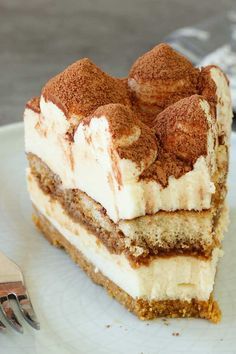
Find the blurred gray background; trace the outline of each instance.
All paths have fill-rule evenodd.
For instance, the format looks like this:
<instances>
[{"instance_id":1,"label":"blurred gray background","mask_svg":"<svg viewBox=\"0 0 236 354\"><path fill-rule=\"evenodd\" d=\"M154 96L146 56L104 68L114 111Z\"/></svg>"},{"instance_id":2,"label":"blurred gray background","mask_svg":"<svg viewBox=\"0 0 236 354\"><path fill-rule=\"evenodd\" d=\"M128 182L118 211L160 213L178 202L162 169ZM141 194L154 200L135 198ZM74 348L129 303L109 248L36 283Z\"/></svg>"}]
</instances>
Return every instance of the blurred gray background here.
<instances>
[{"instance_id":1,"label":"blurred gray background","mask_svg":"<svg viewBox=\"0 0 236 354\"><path fill-rule=\"evenodd\" d=\"M44 83L53 75L62 70L65 66L82 57L89 57L99 66L112 75L125 76L134 60L142 53L161 41L172 31L183 26L189 26L220 14L236 6L236 0L129 0L56 0L0 0L0 125L21 120L25 102L33 96L38 95Z\"/></svg>"}]
</instances>

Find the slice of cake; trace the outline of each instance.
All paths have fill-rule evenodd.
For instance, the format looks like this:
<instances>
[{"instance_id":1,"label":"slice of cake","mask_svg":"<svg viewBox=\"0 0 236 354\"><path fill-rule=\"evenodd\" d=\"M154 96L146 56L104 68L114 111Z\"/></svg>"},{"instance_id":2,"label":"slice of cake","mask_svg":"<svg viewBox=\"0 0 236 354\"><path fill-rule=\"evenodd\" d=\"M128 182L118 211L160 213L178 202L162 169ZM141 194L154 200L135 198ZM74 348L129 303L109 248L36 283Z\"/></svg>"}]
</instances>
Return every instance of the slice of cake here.
<instances>
[{"instance_id":1,"label":"slice of cake","mask_svg":"<svg viewBox=\"0 0 236 354\"><path fill-rule=\"evenodd\" d=\"M95 282L105 287L107 291L141 319L151 319L162 316L175 317L200 317L216 322L220 319L220 310L212 295L217 264L222 254L221 243L228 221L228 212L225 202L229 144L232 114L229 84L223 72L216 65L197 70L189 61L166 44L161 44L139 58L131 68L128 78L120 79L108 76L87 59L80 60L52 79L45 85L39 98L34 98L27 103L24 115L25 131L25 147L29 162L27 174L29 192L34 208L34 222L52 244L64 248Z\"/></svg>"}]
</instances>

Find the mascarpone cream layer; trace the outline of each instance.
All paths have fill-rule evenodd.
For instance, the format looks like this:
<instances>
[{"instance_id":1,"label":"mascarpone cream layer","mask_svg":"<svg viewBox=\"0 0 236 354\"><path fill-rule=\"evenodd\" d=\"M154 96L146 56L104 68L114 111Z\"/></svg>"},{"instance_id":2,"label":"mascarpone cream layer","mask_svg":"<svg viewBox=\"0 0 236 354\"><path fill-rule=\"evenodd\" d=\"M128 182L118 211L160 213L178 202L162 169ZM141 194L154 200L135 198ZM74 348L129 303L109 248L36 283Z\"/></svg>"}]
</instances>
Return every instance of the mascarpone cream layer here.
<instances>
[{"instance_id":1,"label":"mascarpone cream layer","mask_svg":"<svg viewBox=\"0 0 236 354\"><path fill-rule=\"evenodd\" d=\"M147 266L143 265L137 268L132 267L127 259L123 254L119 255L111 254L103 244L95 242L98 238L78 223L75 223L65 212L59 203L53 200L42 192L34 178L28 170L28 187L32 202L34 203L39 210L51 223L74 247L80 251L89 262L93 264L95 269L98 270L134 298L144 298L150 300L158 300L177 299L190 301L193 297L200 300L208 300L213 288L217 262L222 253L220 249L215 249L211 260L201 260L194 257L186 256L175 256L167 258L156 258Z\"/></svg>"},{"instance_id":2,"label":"mascarpone cream layer","mask_svg":"<svg viewBox=\"0 0 236 354\"><path fill-rule=\"evenodd\" d=\"M210 208L212 195L215 191L215 186L211 179L212 173L215 167L215 153L212 143L215 133L209 126L208 153L206 157L202 156L198 158L191 171L177 179L173 175L169 177L168 186L164 188L155 180L146 181L138 179L142 172L134 162L128 159L122 159L115 151L111 153L112 139L106 117L92 118L89 125L81 123L76 130L73 143L69 141L66 134L70 125L63 113L57 106L50 102L46 102L41 97L41 115L27 108L24 115L25 127L25 148L27 153L31 152L43 160L53 172L61 178L64 188L70 188L79 189L101 204L106 210L110 218L115 222L121 219L131 219L148 214L154 214L160 210L172 211L181 209L190 210L201 210ZM211 120L208 103L207 107L201 106L206 110L206 114ZM214 122L209 122L210 126Z\"/></svg>"}]
</instances>

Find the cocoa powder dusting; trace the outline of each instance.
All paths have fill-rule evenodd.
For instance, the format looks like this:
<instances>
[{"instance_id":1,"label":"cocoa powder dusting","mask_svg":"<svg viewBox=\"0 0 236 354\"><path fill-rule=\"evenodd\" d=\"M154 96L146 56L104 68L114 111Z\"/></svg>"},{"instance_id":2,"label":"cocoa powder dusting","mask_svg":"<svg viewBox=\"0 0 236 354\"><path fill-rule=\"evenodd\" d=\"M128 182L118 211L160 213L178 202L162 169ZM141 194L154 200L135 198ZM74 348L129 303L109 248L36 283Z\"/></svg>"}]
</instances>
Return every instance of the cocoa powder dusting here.
<instances>
[{"instance_id":1,"label":"cocoa powder dusting","mask_svg":"<svg viewBox=\"0 0 236 354\"><path fill-rule=\"evenodd\" d=\"M199 70L195 68L189 60L182 55L171 48L168 44L163 43L156 46L151 50L146 53L142 56L138 58L130 70L129 77L137 79L140 82L152 81L161 80L170 80L174 81L188 77L190 84L196 85L198 81Z\"/></svg>"},{"instance_id":2,"label":"cocoa powder dusting","mask_svg":"<svg viewBox=\"0 0 236 354\"><path fill-rule=\"evenodd\" d=\"M35 112L38 113L40 113L40 97L33 97L33 98L29 100L26 104L26 108L30 109Z\"/></svg>"},{"instance_id":3,"label":"cocoa powder dusting","mask_svg":"<svg viewBox=\"0 0 236 354\"><path fill-rule=\"evenodd\" d=\"M157 146L157 142L154 131L140 121L130 107L119 104L108 104L100 107L91 115L84 119L83 124L89 125L92 118L95 117L98 119L105 116L108 122L109 130L113 140L113 143L120 158L128 159L134 162L139 166L143 160L145 160L152 154L156 154ZM121 141L132 136L134 133L135 137L131 143Z\"/></svg>"},{"instance_id":4,"label":"cocoa powder dusting","mask_svg":"<svg viewBox=\"0 0 236 354\"><path fill-rule=\"evenodd\" d=\"M83 115L84 117L92 113L96 109L102 105L110 103L118 103L129 104L127 85L126 80L113 78L108 75L101 70L87 58L85 58L76 62L68 67L67 69L50 80L48 82L42 90L42 94L46 101L51 101L57 105L65 114L68 119L73 115Z\"/></svg>"},{"instance_id":5,"label":"cocoa powder dusting","mask_svg":"<svg viewBox=\"0 0 236 354\"><path fill-rule=\"evenodd\" d=\"M192 96L179 101L162 112L156 117L155 125L154 128L164 150L175 155L178 158L190 164L194 164L197 158L202 155L205 156L207 153L207 135L209 127L208 128L207 118L200 104L203 99L203 97L196 95Z\"/></svg>"},{"instance_id":6,"label":"cocoa powder dusting","mask_svg":"<svg viewBox=\"0 0 236 354\"><path fill-rule=\"evenodd\" d=\"M207 153L207 136L209 128L204 113L199 104L203 96L209 102L212 114L215 114L216 98L216 87L210 76L211 65L201 70L194 68L190 61L174 50L168 44L160 44L139 58L132 67L129 74L129 79L135 79L140 86L148 84L149 89L144 95L146 100L149 91L152 102L139 100L128 86L128 78L120 79L111 77L101 70L87 58L77 61L55 77L48 81L42 91L43 98L57 105L65 114L67 118L71 123L71 127L66 134L66 138L73 143L74 134L79 124L89 124L92 118L106 117L115 150L122 159L128 159L135 162L137 166L144 166L144 170L140 178L148 180L154 179L164 187L168 186L168 178L172 175L177 178L190 171L198 157ZM25 106L40 114L39 96L29 101ZM195 94L200 93L202 97Z\"/></svg>"}]
</instances>

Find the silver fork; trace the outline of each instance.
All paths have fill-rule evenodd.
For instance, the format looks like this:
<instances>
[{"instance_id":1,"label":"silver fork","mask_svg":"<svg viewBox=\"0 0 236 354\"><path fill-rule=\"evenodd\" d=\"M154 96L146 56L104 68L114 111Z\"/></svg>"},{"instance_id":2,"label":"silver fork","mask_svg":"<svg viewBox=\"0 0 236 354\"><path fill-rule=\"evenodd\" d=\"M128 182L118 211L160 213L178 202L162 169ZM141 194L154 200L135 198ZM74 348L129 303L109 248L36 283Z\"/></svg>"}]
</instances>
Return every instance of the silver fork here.
<instances>
[{"instance_id":1,"label":"silver fork","mask_svg":"<svg viewBox=\"0 0 236 354\"><path fill-rule=\"evenodd\" d=\"M40 328L40 326L34 311L28 294L25 286L23 276L21 271L19 267L1 252L0 253L0 309L8 323L17 331L23 333L23 328L15 314L11 306L10 299L14 299L17 303L20 310L24 318L33 328L38 329ZM0 320L0 330L7 328Z\"/></svg>"}]
</instances>

